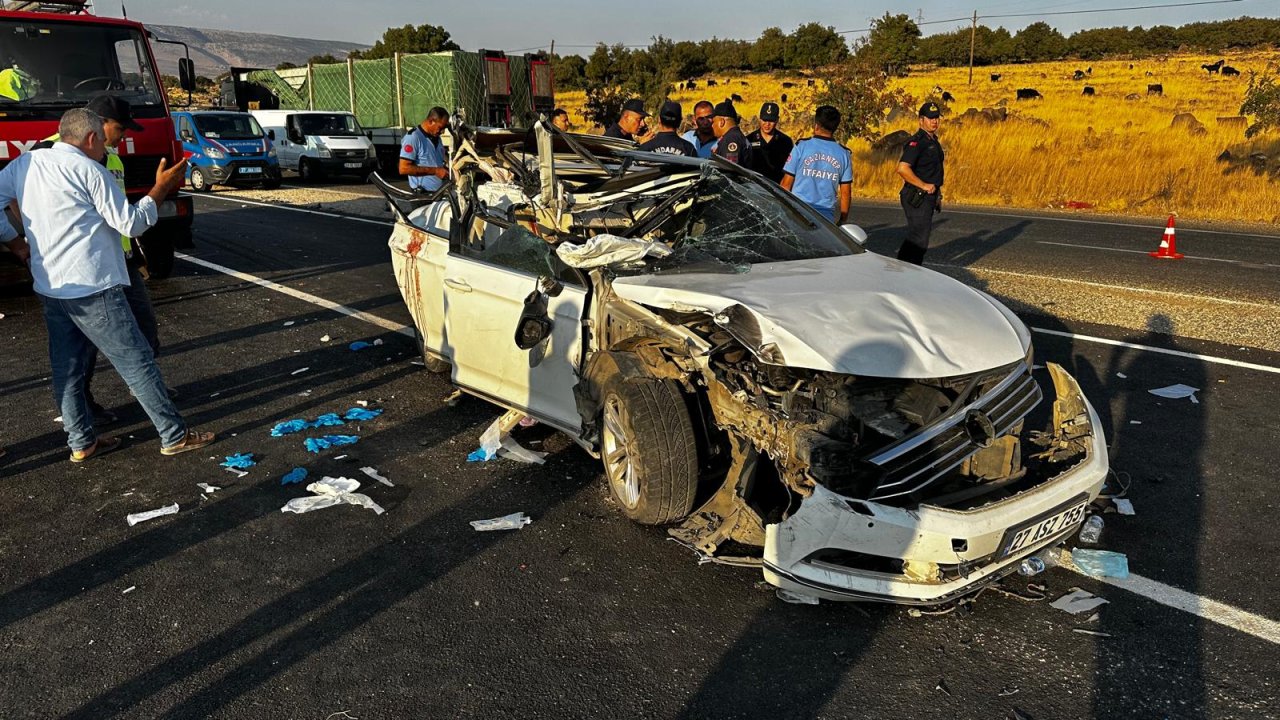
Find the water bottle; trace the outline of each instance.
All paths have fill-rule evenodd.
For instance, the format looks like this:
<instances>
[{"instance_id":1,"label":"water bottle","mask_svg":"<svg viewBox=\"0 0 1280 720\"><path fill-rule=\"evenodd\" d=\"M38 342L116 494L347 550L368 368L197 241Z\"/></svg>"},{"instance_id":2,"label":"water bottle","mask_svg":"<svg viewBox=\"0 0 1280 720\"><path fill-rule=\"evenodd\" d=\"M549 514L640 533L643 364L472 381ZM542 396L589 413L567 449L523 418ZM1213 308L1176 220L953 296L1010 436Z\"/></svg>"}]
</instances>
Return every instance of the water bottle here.
<instances>
[{"instance_id":1,"label":"water bottle","mask_svg":"<svg viewBox=\"0 0 1280 720\"><path fill-rule=\"evenodd\" d=\"M1018 568L1019 575L1030 577L1038 574L1044 571L1047 567L1045 562L1039 557L1033 556L1025 559L1021 562Z\"/></svg>"},{"instance_id":2,"label":"water bottle","mask_svg":"<svg viewBox=\"0 0 1280 720\"><path fill-rule=\"evenodd\" d=\"M1098 543L1104 526L1104 522L1101 516L1095 515L1091 515L1082 526L1079 535L1080 542L1087 544L1094 544Z\"/></svg>"}]
</instances>

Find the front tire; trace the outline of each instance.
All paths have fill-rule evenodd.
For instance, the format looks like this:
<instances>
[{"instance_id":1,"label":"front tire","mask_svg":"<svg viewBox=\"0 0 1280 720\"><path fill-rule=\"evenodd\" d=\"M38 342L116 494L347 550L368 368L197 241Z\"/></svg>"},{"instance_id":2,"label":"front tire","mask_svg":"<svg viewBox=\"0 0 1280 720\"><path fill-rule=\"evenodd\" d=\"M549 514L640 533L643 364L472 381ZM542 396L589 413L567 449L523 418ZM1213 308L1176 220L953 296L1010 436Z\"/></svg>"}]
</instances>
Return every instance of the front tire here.
<instances>
[{"instance_id":1,"label":"front tire","mask_svg":"<svg viewBox=\"0 0 1280 720\"><path fill-rule=\"evenodd\" d=\"M212 185L208 180L203 171L199 168L193 167L190 172L190 177L189 184L192 191L202 193L208 192L212 189Z\"/></svg>"},{"instance_id":2,"label":"front tire","mask_svg":"<svg viewBox=\"0 0 1280 720\"><path fill-rule=\"evenodd\" d=\"M298 171L300 180L304 183L313 183L319 180L319 171L311 159L307 158L300 158Z\"/></svg>"},{"instance_id":3,"label":"front tire","mask_svg":"<svg viewBox=\"0 0 1280 720\"><path fill-rule=\"evenodd\" d=\"M695 435L687 406L678 386L671 381L645 377L623 377L619 372L608 381L603 395L601 441L602 458L612 495L629 518L641 524L667 524L683 519L693 510L698 484L698 455Z\"/></svg>"}]
</instances>

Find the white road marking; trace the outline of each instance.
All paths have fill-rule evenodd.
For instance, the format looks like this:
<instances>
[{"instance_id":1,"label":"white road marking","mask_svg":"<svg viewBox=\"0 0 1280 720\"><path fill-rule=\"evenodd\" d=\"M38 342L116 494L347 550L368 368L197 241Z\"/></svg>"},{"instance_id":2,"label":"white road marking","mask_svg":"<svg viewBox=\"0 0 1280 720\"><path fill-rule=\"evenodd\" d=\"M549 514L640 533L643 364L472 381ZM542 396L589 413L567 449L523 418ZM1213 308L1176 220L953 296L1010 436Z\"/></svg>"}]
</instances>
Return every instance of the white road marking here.
<instances>
[{"instance_id":1,"label":"white road marking","mask_svg":"<svg viewBox=\"0 0 1280 720\"><path fill-rule=\"evenodd\" d=\"M368 323L384 329L393 331L409 337L416 337L413 328L393 321L339 304L312 294L300 291L250 274L241 272L206 260L181 253L175 253L176 258L234 277L315 305Z\"/></svg>"},{"instance_id":2,"label":"white road marking","mask_svg":"<svg viewBox=\"0 0 1280 720\"><path fill-rule=\"evenodd\" d=\"M1163 605L1186 612L1275 644L1280 644L1280 622L1210 599L1131 573L1128 578L1098 578L1102 582L1129 591Z\"/></svg>"},{"instance_id":3,"label":"white road marking","mask_svg":"<svg viewBox=\"0 0 1280 720\"><path fill-rule=\"evenodd\" d=\"M1275 374L1280 374L1280 367L1270 366L1207 355L1138 344L1036 327L1029 327L1033 332L1076 340L1132 349L1148 352L1202 361L1207 363L1225 365Z\"/></svg>"},{"instance_id":4,"label":"white road marking","mask_svg":"<svg viewBox=\"0 0 1280 720\"><path fill-rule=\"evenodd\" d=\"M1109 247L1050 241L1037 241L1038 244L1116 252L1148 255L1149 251L1125 249ZM1280 265L1268 263L1254 263L1238 260L1190 255L1185 255L1185 259L1192 260L1200 260L1236 264L1253 267L1280 267Z\"/></svg>"},{"instance_id":5,"label":"white road marking","mask_svg":"<svg viewBox=\"0 0 1280 720\"><path fill-rule=\"evenodd\" d=\"M931 267L938 267L1009 276L1047 280L1055 282L1149 294L1161 295L1205 302L1210 302L1240 306L1262 308L1268 310L1275 310L1277 304L1225 299L1209 296L1103 283L1022 272L994 269L981 266L969 266L941 263L925 263Z\"/></svg>"},{"instance_id":6,"label":"white road marking","mask_svg":"<svg viewBox=\"0 0 1280 720\"><path fill-rule=\"evenodd\" d=\"M206 194L198 195L183 193L184 196L230 202L300 213L386 226L394 226L393 222L336 213L299 208L290 206L229 197L220 197Z\"/></svg>"}]
</instances>

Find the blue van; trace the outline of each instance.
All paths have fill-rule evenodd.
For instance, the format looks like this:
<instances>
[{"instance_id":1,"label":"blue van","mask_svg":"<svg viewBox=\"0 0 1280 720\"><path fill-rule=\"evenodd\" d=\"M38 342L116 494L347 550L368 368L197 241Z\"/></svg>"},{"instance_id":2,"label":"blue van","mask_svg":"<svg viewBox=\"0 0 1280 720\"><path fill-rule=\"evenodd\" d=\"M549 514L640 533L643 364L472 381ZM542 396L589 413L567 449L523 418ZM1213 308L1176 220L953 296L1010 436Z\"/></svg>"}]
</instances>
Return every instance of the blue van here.
<instances>
[{"instance_id":1,"label":"blue van","mask_svg":"<svg viewBox=\"0 0 1280 720\"><path fill-rule=\"evenodd\" d=\"M188 161L187 182L190 189L197 192L208 192L215 184L232 185L259 185L266 189L277 189L281 183L280 166L272 142L251 114L232 111L181 111L172 113L177 138L183 145Z\"/></svg>"}]
</instances>

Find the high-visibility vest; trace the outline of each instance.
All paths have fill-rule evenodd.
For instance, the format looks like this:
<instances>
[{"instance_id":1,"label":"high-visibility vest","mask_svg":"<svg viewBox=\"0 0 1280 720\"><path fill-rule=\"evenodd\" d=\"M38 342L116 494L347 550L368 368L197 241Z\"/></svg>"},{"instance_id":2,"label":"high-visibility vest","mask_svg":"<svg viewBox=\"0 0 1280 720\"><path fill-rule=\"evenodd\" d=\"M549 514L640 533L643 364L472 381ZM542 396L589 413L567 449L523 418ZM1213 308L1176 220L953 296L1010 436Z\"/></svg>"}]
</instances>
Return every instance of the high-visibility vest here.
<instances>
[{"instance_id":1,"label":"high-visibility vest","mask_svg":"<svg viewBox=\"0 0 1280 720\"><path fill-rule=\"evenodd\" d=\"M15 66L0 70L0 96L17 101L24 101L39 93L39 83L34 76Z\"/></svg>"},{"instance_id":2,"label":"high-visibility vest","mask_svg":"<svg viewBox=\"0 0 1280 720\"><path fill-rule=\"evenodd\" d=\"M126 191L125 174L123 162L115 148L106 147L106 167L116 181L122 192ZM132 255L131 239L126 235L121 235L122 247L127 257ZM60 134L55 134L45 139L49 142L60 142Z\"/></svg>"}]
</instances>

